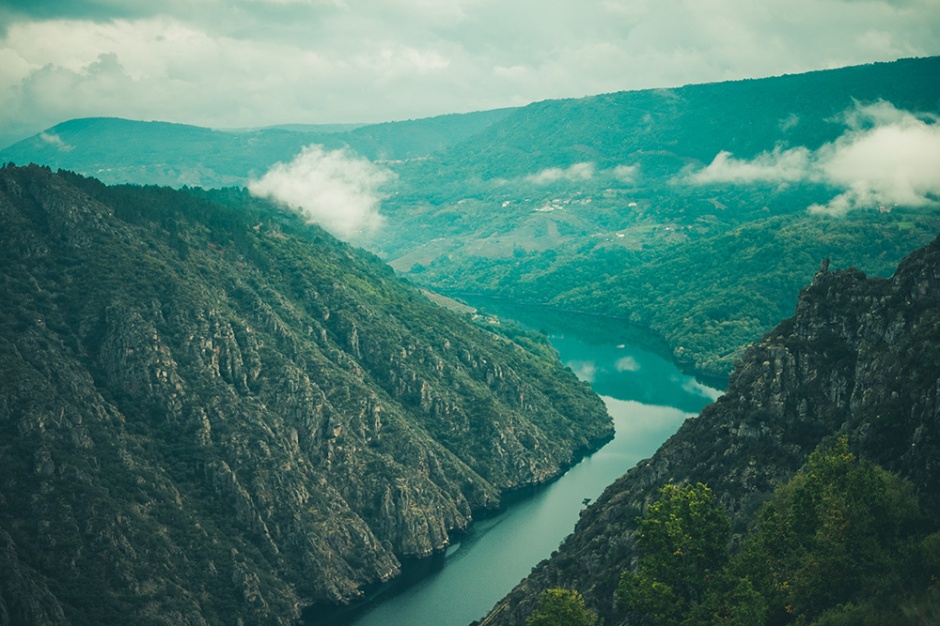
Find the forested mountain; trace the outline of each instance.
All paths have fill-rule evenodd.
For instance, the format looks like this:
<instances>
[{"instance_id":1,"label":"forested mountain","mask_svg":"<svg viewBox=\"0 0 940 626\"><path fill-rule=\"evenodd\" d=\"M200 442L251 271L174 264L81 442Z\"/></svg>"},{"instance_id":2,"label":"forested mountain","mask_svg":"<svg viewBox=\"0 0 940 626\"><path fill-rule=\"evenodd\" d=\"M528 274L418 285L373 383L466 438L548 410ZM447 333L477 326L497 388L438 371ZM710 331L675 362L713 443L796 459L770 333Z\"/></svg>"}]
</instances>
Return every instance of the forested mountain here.
<instances>
[{"instance_id":1,"label":"forested mountain","mask_svg":"<svg viewBox=\"0 0 940 626\"><path fill-rule=\"evenodd\" d=\"M824 209L870 179L920 168L918 160L904 161L898 144L877 149L875 141L912 119L931 138L940 109L940 58L928 58L763 79L630 92L531 104L439 155L398 166L399 186L382 208L396 226L395 235L373 245L398 270L437 289L455 293L465 291L625 317L653 330L669 343L677 360L700 372L726 376L743 348L793 312L796 291L810 279L822 258L832 256L872 274L887 276L905 254L929 242L940 230L936 198L900 202L876 190L849 211ZM829 171L849 153L859 177L838 180Z\"/></svg>"},{"instance_id":2,"label":"forested mountain","mask_svg":"<svg viewBox=\"0 0 940 626\"><path fill-rule=\"evenodd\" d=\"M126 183L213 188L246 185L249 180L260 178L274 163L291 161L306 145L316 144L335 149L346 148L372 160L398 160L419 157L441 150L474 134L509 114L511 108L474 113L445 115L426 119L368 125L288 125L239 131L225 131L165 122L145 122L115 118L88 118L66 121L32 137L0 150L0 162L35 163L77 172L114 184Z\"/></svg>"},{"instance_id":3,"label":"forested mountain","mask_svg":"<svg viewBox=\"0 0 940 626\"><path fill-rule=\"evenodd\" d=\"M416 282L454 294L469 292L626 318L655 332L669 344L676 359L692 371L725 378L744 347L793 312L796 291L809 280L823 257L836 257L873 275L887 276L905 254L929 242L940 229L935 189L907 177L921 166L905 161L904 143L877 144L889 135L917 143L917 133L933 136L940 107L940 58L933 57L761 79L607 94L577 99L544 101L519 108L347 129L279 128L240 133L116 120L73 120L0 152L0 161L36 162L102 177L105 181L210 186L243 185L262 176L271 163L289 161L308 143L350 151L378 161L391 172L381 208L389 227L380 238L358 241Z\"/></svg>"},{"instance_id":4,"label":"forested mountain","mask_svg":"<svg viewBox=\"0 0 940 626\"><path fill-rule=\"evenodd\" d=\"M579 590L607 624L800 624L935 624L940 570L940 473L936 462L940 455L940 238L904 259L890 279L869 278L854 268L833 271L823 267L801 292L795 313L746 350L725 394L695 418L689 420L649 460L630 470L584 511L573 534L480 623L489 626L524 623L544 590L559 587ZM715 563L728 545L736 546L729 585L720 578L718 565L703 569L693 559ZM712 498L730 518L733 543L705 513ZM699 482L710 488L712 496L693 491ZM719 586L717 600L709 594L708 585ZM665 484L692 491L665 490ZM657 572L661 586L652 586Z\"/></svg>"},{"instance_id":5,"label":"forested mountain","mask_svg":"<svg viewBox=\"0 0 940 626\"><path fill-rule=\"evenodd\" d=\"M358 598L368 585L396 577L404 560L436 554L479 513L497 508L503 493L549 480L612 435L612 424L599 398L559 362L543 337L519 331L487 329L440 308L398 278L376 257L349 247L297 216L235 190L215 192L132 186L108 187L95 180L38 166L0 168L0 596L0 624L252 624L290 623L306 604L336 605Z\"/></svg>"}]
</instances>

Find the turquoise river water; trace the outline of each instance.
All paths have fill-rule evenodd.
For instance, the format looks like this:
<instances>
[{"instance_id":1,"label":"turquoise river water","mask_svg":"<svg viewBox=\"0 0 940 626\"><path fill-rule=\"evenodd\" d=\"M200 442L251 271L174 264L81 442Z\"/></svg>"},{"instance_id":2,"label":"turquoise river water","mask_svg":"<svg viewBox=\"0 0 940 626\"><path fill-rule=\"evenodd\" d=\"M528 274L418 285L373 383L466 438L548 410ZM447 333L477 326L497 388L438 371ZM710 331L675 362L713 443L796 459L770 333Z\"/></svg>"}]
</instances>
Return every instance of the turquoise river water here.
<instances>
[{"instance_id":1,"label":"turquoise river water","mask_svg":"<svg viewBox=\"0 0 940 626\"><path fill-rule=\"evenodd\" d=\"M407 586L384 594L336 623L357 626L463 626L480 619L540 561L549 556L572 530L586 502L597 498L606 486L642 460L649 457L687 418L697 415L704 406L716 398L720 391L680 372L671 361L650 349L650 342L614 322L602 319L542 315L536 310L496 310L497 313L546 332L563 362L602 397L617 427L614 440L570 469L563 477L509 507L499 515L473 523L469 533L449 548L446 554Z\"/></svg>"}]
</instances>

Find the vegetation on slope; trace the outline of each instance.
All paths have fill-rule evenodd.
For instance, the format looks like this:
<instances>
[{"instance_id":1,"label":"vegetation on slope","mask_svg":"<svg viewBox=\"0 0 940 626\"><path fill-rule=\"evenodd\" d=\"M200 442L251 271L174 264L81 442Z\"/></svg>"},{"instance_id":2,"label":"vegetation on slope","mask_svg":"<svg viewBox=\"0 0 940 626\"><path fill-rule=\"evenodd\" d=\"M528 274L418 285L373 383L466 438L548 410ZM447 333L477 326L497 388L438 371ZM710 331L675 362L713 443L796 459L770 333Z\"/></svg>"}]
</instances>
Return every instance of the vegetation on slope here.
<instances>
[{"instance_id":1,"label":"vegetation on slope","mask_svg":"<svg viewBox=\"0 0 940 626\"><path fill-rule=\"evenodd\" d=\"M650 505L637 523L638 568L624 573L617 592L621 608L629 617L630 624L742 625L829 624L892 624L927 623L939 609L930 598L940 591L935 579L940 570L940 534L935 523L924 518L910 484L872 463L858 460L849 450L845 437L815 450L806 465L763 506L734 553L730 554L730 525L726 512L713 501L712 493L705 485L664 486L660 500Z\"/></svg>"},{"instance_id":2,"label":"vegetation on slope","mask_svg":"<svg viewBox=\"0 0 940 626\"><path fill-rule=\"evenodd\" d=\"M544 561L480 622L485 626L522 623L544 590L560 587L577 590L608 625L628 619L612 602L624 571L633 571L649 580L650 568L637 568L637 521L657 498L663 485L707 485L730 519L732 536L740 539L754 523L757 534L743 543L741 567L753 589L737 582L719 588L710 615L736 598L748 606L756 592L766 601L768 623L789 623L788 604L803 612L804 623L855 623L868 610L877 610L889 623L907 610L936 616L937 590L926 588L936 565L936 520L940 505L940 479L935 460L940 452L940 352L940 238L906 257L890 279L869 278L857 270L819 271L801 294L794 314L745 351L724 395L680 428L650 459L627 472L584 511L574 531L551 558ZM848 449L818 453L807 471L793 479L818 447L845 436ZM706 593L701 587L687 586L681 591L689 617ZM643 588L654 613L659 590L650 583ZM911 504L915 500L923 514L924 526ZM721 565L721 559L711 559L709 570ZM915 578L898 577L899 567ZM924 550L923 563L911 551Z\"/></svg>"},{"instance_id":3,"label":"vegetation on slope","mask_svg":"<svg viewBox=\"0 0 940 626\"><path fill-rule=\"evenodd\" d=\"M721 154L766 165L791 149L804 156L832 149L851 127L859 130L859 108L884 102L929 122L940 112L940 58L923 58L762 79L629 92L536 103L520 108L342 129L273 128L235 134L166 124L94 119L69 121L4 151L0 159L64 167L117 182L243 186L276 162L288 162L308 143L348 149L381 162L397 176L381 209L390 227L367 245L414 281L439 290L464 291L627 318L654 331L668 343L678 362L701 373L726 377L744 348L793 311L794 295L827 257L874 275L887 275L903 255L931 240L940 229L937 207L882 206L875 200L849 216L837 219L805 213L808 206L827 203L845 189L823 175L706 182L694 176Z\"/></svg>"},{"instance_id":4,"label":"vegetation on slope","mask_svg":"<svg viewBox=\"0 0 940 626\"><path fill-rule=\"evenodd\" d=\"M511 339L452 315L394 276L379 259L334 240L322 230L240 191L206 192L104 185L93 179L34 167L0 169L0 302L0 572L0 613L16 623L116 623L132 615L141 623L289 623L306 603L349 603L368 585L396 577L402 559L423 557L446 548L450 534L466 527L476 512L498 507L502 492L548 481L613 432L601 400L559 363L544 338L520 331Z\"/></svg>"},{"instance_id":5,"label":"vegetation on slope","mask_svg":"<svg viewBox=\"0 0 940 626\"><path fill-rule=\"evenodd\" d=\"M905 254L929 242L940 230L938 207L882 207L875 201L842 218L808 214L807 207L826 204L843 190L823 177L701 182L693 177L722 152L766 164L786 149L814 151L839 141L859 106L888 101L897 109L931 117L940 111L940 88L932 78L940 69L940 59L929 58L756 80L612 94L529 105L441 154L398 166L399 186L384 208L396 225L396 236L375 245L394 267L416 281L453 293L464 291L624 317L650 328L668 341L678 361L702 373L727 376L743 348L793 312L795 294L812 276L825 257L885 277Z\"/></svg>"}]
</instances>

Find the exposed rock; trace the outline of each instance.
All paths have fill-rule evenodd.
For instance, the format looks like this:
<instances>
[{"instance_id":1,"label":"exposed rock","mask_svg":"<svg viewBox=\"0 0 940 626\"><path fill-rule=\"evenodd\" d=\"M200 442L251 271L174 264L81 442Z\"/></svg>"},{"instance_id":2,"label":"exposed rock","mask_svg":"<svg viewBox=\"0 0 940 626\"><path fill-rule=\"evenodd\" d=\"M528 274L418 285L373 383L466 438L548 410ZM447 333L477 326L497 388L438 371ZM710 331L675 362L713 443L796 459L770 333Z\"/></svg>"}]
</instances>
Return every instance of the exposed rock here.
<instances>
[{"instance_id":1,"label":"exposed rock","mask_svg":"<svg viewBox=\"0 0 940 626\"><path fill-rule=\"evenodd\" d=\"M731 514L738 532L742 532L751 515L776 487L790 479L820 442L837 434L846 434L855 453L911 480L927 514L940 515L940 295L940 243L939 239L903 260L892 279L870 279L855 269L831 271L825 266L801 293L796 313L747 350L734 372L727 392L695 418L689 420L653 456L614 482L594 504L584 510L575 530L551 558L543 562L481 622L488 626L523 623L542 590L556 585L578 589L610 625L621 623L612 603L619 576L634 562L632 536L636 519L665 483L705 482Z\"/></svg>"},{"instance_id":2,"label":"exposed rock","mask_svg":"<svg viewBox=\"0 0 940 626\"><path fill-rule=\"evenodd\" d=\"M440 308L400 281L378 259L351 249L298 218L230 191L208 198L164 189L108 188L93 180L39 168L0 168L0 302L0 495L1 623L112 623L139 614L156 624L290 623L305 604L347 603L361 597L364 587L396 577L404 558L425 557L446 548L451 533L465 529L477 512L498 507L502 493L549 480L612 434L603 403L546 351L540 356Z\"/></svg>"}]
</instances>

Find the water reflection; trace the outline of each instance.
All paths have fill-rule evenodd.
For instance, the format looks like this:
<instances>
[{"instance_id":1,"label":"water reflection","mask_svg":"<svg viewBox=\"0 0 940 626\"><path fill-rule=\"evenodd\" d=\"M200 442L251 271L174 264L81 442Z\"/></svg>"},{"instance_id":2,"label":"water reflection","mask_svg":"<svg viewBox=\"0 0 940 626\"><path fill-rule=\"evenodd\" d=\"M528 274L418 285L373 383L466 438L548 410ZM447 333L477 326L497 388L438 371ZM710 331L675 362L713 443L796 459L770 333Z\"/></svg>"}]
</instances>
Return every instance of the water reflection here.
<instances>
[{"instance_id":1,"label":"water reflection","mask_svg":"<svg viewBox=\"0 0 940 626\"><path fill-rule=\"evenodd\" d=\"M588 343L569 334L552 334L548 337L564 362L579 378L588 382L599 395L624 400L631 400L651 405L670 406L689 412L698 412L706 404L716 399L721 392L677 370L674 364L658 354L635 346L623 344L611 345Z\"/></svg>"}]
</instances>

